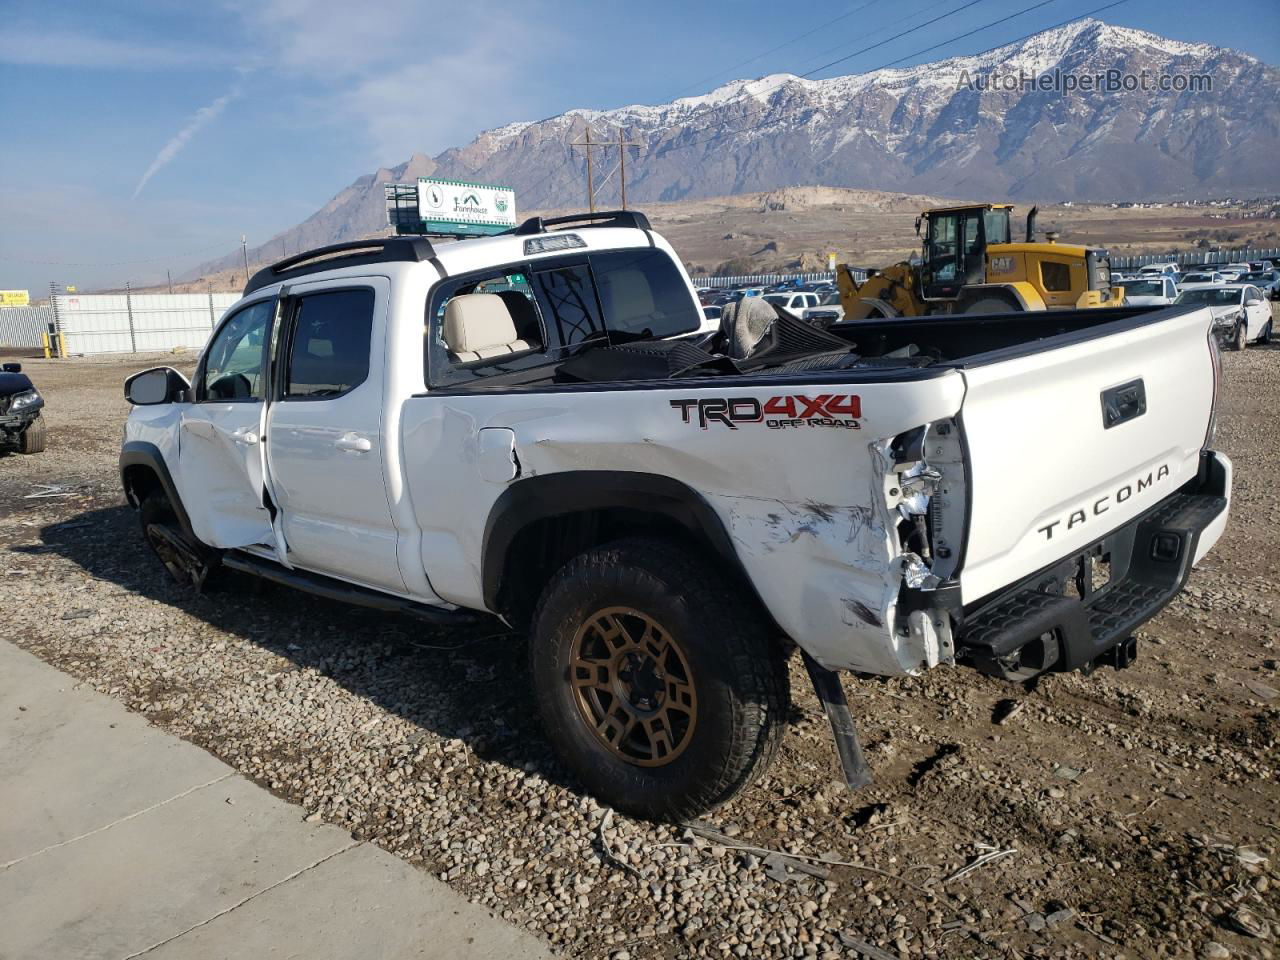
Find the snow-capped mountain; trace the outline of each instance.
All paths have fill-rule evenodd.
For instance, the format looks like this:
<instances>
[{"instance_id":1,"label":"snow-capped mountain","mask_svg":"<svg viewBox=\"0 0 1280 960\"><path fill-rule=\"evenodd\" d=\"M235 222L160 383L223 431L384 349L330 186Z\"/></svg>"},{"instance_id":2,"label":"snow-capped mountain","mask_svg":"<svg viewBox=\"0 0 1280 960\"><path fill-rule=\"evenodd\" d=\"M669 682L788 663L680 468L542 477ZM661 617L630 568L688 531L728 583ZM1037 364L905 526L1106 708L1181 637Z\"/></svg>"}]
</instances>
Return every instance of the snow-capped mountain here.
<instances>
[{"instance_id":1,"label":"snow-capped mountain","mask_svg":"<svg viewBox=\"0 0 1280 960\"><path fill-rule=\"evenodd\" d=\"M971 198L1037 201L1161 198L1275 193L1280 142L1280 70L1234 50L1177 41L1087 18L984 53L910 67L816 80L781 74L729 83L706 94L657 105L632 105L604 111L577 109L537 122L515 122L480 134L472 143L359 178L310 219L259 248L261 258L378 232L384 225L382 182L437 176L511 184L521 210L574 206L585 202L585 159L569 146L590 128L594 139L624 139L641 143L627 157L627 190L630 203L725 195L800 184L819 184ZM616 174L598 192L604 206L617 202ZM616 162L616 150L596 152L604 173ZM1185 89L1158 89L1165 76ZM1086 84L1105 87L1112 77L1120 89L1084 89ZM1128 76L1140 89L1123 89Z\"/></svg>"}]
</instances>

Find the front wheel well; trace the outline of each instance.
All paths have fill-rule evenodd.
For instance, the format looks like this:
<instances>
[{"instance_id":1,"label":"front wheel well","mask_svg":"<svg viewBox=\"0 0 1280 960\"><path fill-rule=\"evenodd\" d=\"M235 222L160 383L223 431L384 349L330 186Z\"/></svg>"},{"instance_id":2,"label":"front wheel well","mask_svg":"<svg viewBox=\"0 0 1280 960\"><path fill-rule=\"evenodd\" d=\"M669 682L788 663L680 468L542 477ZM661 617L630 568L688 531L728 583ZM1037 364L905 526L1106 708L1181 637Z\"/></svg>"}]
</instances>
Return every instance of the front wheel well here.
<instances>
[{"instance_id":1,"label":"front wheel well","mask_svg":"<svg viewBox=\"0 0 1280 960\"><path fill-rule=\"evenodd\" d=\"M152 468L143 464L134 464L125 467L122 473L122 480L126 496L131 506L137 509L147 497L157 492L164 492L162 481Z\"/></svg>"}]
</instances>

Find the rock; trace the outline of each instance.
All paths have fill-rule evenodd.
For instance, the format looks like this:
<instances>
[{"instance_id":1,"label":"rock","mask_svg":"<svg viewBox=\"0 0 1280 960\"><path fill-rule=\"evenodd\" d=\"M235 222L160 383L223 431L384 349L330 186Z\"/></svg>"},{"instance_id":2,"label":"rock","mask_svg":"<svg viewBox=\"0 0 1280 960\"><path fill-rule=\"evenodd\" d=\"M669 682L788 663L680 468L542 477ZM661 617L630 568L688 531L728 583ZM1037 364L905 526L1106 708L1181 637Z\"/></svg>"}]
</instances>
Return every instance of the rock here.
<instances>
[{"instance_id":1,"label":"rock","mask_svg":"<svg viewBox=\"0 0 1280 960\"><path fill-rule=\"evenodd\" d=\"M1050 927L1056 926L1071 920L1075 915L1075 910L1069 907L1064 907L1050 913L1044 917L1045 924Z\"/></svg>"},{"instance_id":2,"label":"rock","mask_svg":"<svg viewBox=\"0 0 1280 960\"><path fill-rule=\"evenodd\" d=\"M1255 938L1264 939L1269 938L1271 931L1270 924L1264 919L1246 908L1241 907L1231 912L1227 918L1228 925L1233 929L1245 935Z\"/></svg>"},{"instance_id":3,"label":"rock","mask_svg":"<svg viewBox=\"0 0 1280 960\"><path fill-rule=\"evenodd\" d=\"M1218 942L1214 941L1207 941L1202 945L1199 956L1202 960L1229 960L1231 953L1225 946Z\"/></svg>"}]
</instances>

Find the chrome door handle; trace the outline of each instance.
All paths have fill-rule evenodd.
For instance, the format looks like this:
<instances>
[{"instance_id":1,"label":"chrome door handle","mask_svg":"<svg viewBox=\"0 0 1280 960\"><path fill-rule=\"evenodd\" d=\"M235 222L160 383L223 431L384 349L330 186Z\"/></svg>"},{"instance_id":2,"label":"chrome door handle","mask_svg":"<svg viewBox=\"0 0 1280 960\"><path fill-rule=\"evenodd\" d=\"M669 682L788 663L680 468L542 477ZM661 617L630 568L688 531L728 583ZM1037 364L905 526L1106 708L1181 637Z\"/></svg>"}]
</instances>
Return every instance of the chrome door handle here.
<instances>
[{"instance_id":1,"label":"chrome door handle","mask_svg":"<svg viewBox=\"0 0 1280 960\"><path fill-rule=\"evenodd\" d=\"M334 446L341 450L353 452L367 452L371 450L372 443L368 438L352 433L347 433L334 441Z\"/></svg>"},{"instance_id":2,"label":"chrome door handle","mask_svg":"<svg viewBox=\"0 0 1280 960\"><path fill-rule=\"evenodd\" d=\"M248 431L240 432L238 431L232 434L235 442L245 445L253 445L258 443L258 435L252 431Z\"/></svg>"}]
</instances>

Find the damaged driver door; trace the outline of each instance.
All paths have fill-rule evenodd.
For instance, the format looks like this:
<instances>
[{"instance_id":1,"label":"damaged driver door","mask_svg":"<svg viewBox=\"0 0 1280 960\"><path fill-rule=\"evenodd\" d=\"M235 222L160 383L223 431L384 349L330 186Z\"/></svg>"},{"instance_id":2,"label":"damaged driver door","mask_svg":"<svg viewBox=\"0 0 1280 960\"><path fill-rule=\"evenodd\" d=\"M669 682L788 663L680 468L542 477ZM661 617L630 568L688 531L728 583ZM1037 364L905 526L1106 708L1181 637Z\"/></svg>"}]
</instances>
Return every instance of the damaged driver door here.
<instances>
[{"instance_id":1,"label":"damaged driver door","mask_svg":"<svg viewBox=\"0 0 1280 960\"><path fill-rule=\"evenodd\" d=\"M266 398L269 388L270 348L277 301L268 299L247 305L225 319L215 334L196 374L193 402L183 411L179 443L179 491L197 537L208 546L226 548L265 545L275 551L272 517L264 502L264 431Z\"/></svg>"}]
</instances>

